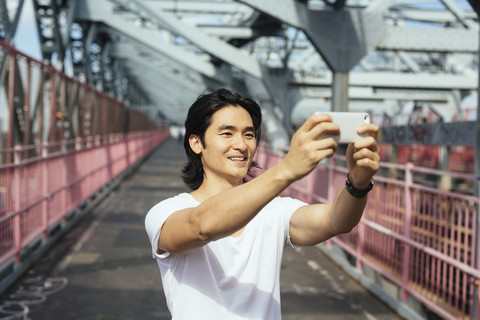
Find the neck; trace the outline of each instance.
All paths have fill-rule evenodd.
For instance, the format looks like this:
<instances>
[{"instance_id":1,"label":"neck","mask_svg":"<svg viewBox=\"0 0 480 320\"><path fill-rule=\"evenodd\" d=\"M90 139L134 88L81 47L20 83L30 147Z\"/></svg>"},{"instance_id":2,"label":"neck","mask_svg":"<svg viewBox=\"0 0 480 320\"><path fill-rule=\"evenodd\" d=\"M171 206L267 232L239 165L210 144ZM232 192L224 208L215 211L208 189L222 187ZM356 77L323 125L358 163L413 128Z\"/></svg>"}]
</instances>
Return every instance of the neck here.
<instances>
[{"instance_id":1,"label":"neck","mask_svg":"<svg viewBox=\"0 0 480 320\"><path fill-rule=\"evenodd\" d=\"M243 179L235 183L230 183L226 181L221 182L217 181L209 181L206 177L203 182L199 188L195 190L190 193L198 202L202 202L209 198L214 196L222 192L239 185L243 184Z\"/></svg>"}]
</instances>

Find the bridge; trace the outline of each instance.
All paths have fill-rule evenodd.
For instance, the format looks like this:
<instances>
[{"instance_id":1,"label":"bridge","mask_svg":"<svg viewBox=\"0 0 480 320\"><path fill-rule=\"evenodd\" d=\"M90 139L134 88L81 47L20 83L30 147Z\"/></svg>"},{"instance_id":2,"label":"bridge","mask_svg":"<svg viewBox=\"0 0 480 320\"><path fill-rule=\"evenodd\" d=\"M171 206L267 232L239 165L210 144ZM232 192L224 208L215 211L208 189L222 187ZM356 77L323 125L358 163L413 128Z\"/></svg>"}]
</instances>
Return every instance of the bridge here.
<instances>
[{"instance_id":1,"label":"bridge","mask_svg":"<svg viewBox=\"0 0 480 320\"><path fill-rule=\"evenodd\" d=\"M351 0L322 1L308 0L257 1L111 0L7 0L0 3L0 293L0 318L35 316L35 305L42 304L36 315L43 320L51 314L81 319L86 306L97 300L96 312L108 316L122 304L108 304L108 299L101 299L101 280L110 283L107 274L96 278L98 293L90 286L94 299L67 306L74 294L68 280L84 281L72 273L104 268L106 272L114 269L102 256L117 247L144 246L140 238L141 215L152 205L182 188L169 171L171 162L182 162L177 140L188 108L200 93L224 86L251 95L261 106L265 120L263 140L256 156L261 168L267 169L285 155L291 135L307 116L317 111L365 111L381 128L381 168L361 222L351 233L337 237L310 250L286 252L283 283L284 317L293 319L328 317L370 319L403 317L409 319L480 319L480 252L479 227L480 129L478 113L479 7L476 1ZM284 194L309 202L327 203L344 183L346 168L341 152L330 161L320 164L312 174L291 186ZM145 287L161 290L158 272L146 275L142 263L135 263L116 255L115 268L125 268L127 274L142 274ZM123 237L88 241L92 235L103 236L97 229L124 223L138 227L114 229ZM373 308L359 307L346 288L377 297L365 303ZM144 196L136 208L133 197L116 210L111 202L117 194ZM164 305L154 314L141 313L137 316L124 314L127 319L169 318ZM299 256L311 276L302 280L294 277ZM348 301L345 313L318 306L324 300L341 309L342 302ZM328 276L333 273L352 282L343 288ZM151 169L163 182L161 186L146 177ZM55 293L65 306L55 306L47 295ZM97 247L81 249L85 242ZM137 288L124 288L126 295Z\"/></svg>"}]
</instances>

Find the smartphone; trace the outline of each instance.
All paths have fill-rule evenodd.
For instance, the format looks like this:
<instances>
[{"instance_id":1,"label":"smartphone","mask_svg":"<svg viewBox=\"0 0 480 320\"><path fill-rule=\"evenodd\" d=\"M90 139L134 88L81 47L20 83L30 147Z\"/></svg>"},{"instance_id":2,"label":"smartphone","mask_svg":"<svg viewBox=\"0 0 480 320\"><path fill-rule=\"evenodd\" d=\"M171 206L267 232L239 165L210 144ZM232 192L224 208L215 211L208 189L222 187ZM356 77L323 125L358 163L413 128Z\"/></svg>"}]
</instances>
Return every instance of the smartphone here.
<instances>
[{"instance_id":1,"label":"smartphone","mask_svg":"<svg viewBox=\"0 0 480 320\"><path fill-rule=\"evenodd\" d=\"M338 125L340 129L340 136L327 136L332 137L340 144L345 143L349 143L354 142L363 137L368 136L368 134L359 135L356 131L359 126L366 123L370 123L370 117L368 113L362 112L321 112L329 115L332 119L334 123Z\"/></svg>"}]
</instances>

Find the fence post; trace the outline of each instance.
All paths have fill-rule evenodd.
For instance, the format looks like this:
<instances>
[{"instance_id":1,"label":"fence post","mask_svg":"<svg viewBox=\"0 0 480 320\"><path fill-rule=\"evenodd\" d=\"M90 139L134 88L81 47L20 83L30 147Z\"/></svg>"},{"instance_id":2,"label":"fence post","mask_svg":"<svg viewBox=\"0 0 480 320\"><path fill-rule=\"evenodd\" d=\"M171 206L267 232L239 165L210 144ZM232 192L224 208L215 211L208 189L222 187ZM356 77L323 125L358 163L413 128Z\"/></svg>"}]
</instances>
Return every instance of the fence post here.
<instances>
[{"instance_id":1,"label":"fence post","mask_svg":"<svg viewBox=\"0 0 480 320\"><path fill-rule=\"evenodd\" d=\"M328 175L328 191L327 198L329 203L333 203L333 202L335 198L335 187L334 180L335 176L334 174L334 170L336 163L335 155L330 159L328 167L329 168ZM332 246L332 238L331 238L326 241L327 246L330 247Z\"/></svg>"},{"instance_id":2,"label":"fence post","mask_svg":"<svg viewBox=\"0 0 480 320\"><path fill-rule=\"evenodd\" d=\"M475 248L474 254L475 268L480 270L480 207L480 175L477 175L477 181L474 182L475 190L475 194L478 199L476 206L476 225L474 226L475 234ZM473 290L473 303L471 315L472 315L471 319L480 319L480 279L476 279L474 283ZM476 165L480 167L480 163ZM480 168L475 169L480 171ZM475 161L480 161L479 159ZM480 122L480 120L477 121Z\"/></svg>"},{"instance_id":3,"label":"fence post","mask_svg":"<svg viewBox=\"0 0 480 320\"><path fill-rule=\"evenodd\" d=\"M413 181L412 174L412 170L414 166L412 163L407 163L405 167L405 204L404 227L404 236L408 239L410 239L410 227L412 215L412 206L413 208L412 199L411 188ZM403 301L406 301L408 298L408 294L407 290L409 277L410 251L410 246L404 243L402 273L402 281L401 296Z\"/></svg>"},{"instance_id":4,"label":"fence post","mask_svg":"<svg viewBox=\"0 0 480 320\"><path fill-rule=\"evenodd\" d=\"M43 193L44 197L42 205L42 233L43 239L47 239L48 235L48 223L49 217L48 217L50 197L48 188L49 184L48 160L48 142L44 141L42 144L41 153L42 159L43 181Z\"/></svg>"},{"instance_id":5,"label":"fence post","mask_svg":"<svg viewBox=\"0 0 480 320\"><path fill-rule=\"evenodd\" d=\"M13 193L14 209L15 215L13 218L13 235L15 255L15 263L20 263L21 259L21 212L20 214L21 205L21 157L20 153L22 148L17 145L14 148L14 172L13 179L14 189Z\"/></svg>"}]
</instances>

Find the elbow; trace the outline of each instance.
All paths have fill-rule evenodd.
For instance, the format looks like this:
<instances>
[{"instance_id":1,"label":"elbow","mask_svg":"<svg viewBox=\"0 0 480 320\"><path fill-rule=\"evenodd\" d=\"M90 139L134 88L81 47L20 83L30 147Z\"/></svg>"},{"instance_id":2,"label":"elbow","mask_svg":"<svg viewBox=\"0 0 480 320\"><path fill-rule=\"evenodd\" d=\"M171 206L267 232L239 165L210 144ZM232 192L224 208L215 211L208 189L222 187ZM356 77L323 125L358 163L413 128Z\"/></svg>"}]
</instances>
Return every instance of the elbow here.
<instances>
[{"instance_id":1,"label":"elbow","mask_svg":"<svg viewBox=\"0 0 480 320\"><path fill-rule=\"evenodd\" d=\"M342 225L332 226L331 229L331 233L335 236L349 233L354 229L357 224L353 225Z\"/></svg>"},{"instance_id":2,"label":"elbow","mask_svg":"<svg viewBox=\"0 0 480 320\"><path fill-rule=\"evenodd\" d=\"M207 232L207 231L200 227L197 230L197 237L199 241L207 243L207 242L211 241L211 234Z\"/></svg>"},{"instance_id":3,"label":"elbow","mask_svg":"<svg viewBox=\"0 0 480 320\"><path fill-rule=\"evenodd\" d=\"M197 217L192 217L191 223L195 232L195 236L199 242L205 243L205 244L213 240L214 235L212 233L211 228L208 228L208 224L205 221L205 219L202 219L201 216L195 216Z\"/></svg>"},{"instance_id":4,"label":"elbow","mask_svg":"<svg viewBox=\"0 0 480 320\"><path fill-rule=\"evenodd\" d=\"M338 230L337 235L350 233L354 228L354 226L352 227L345 227L341 229L339 229L339 232Z\"/></svg>"}]
</instances>

